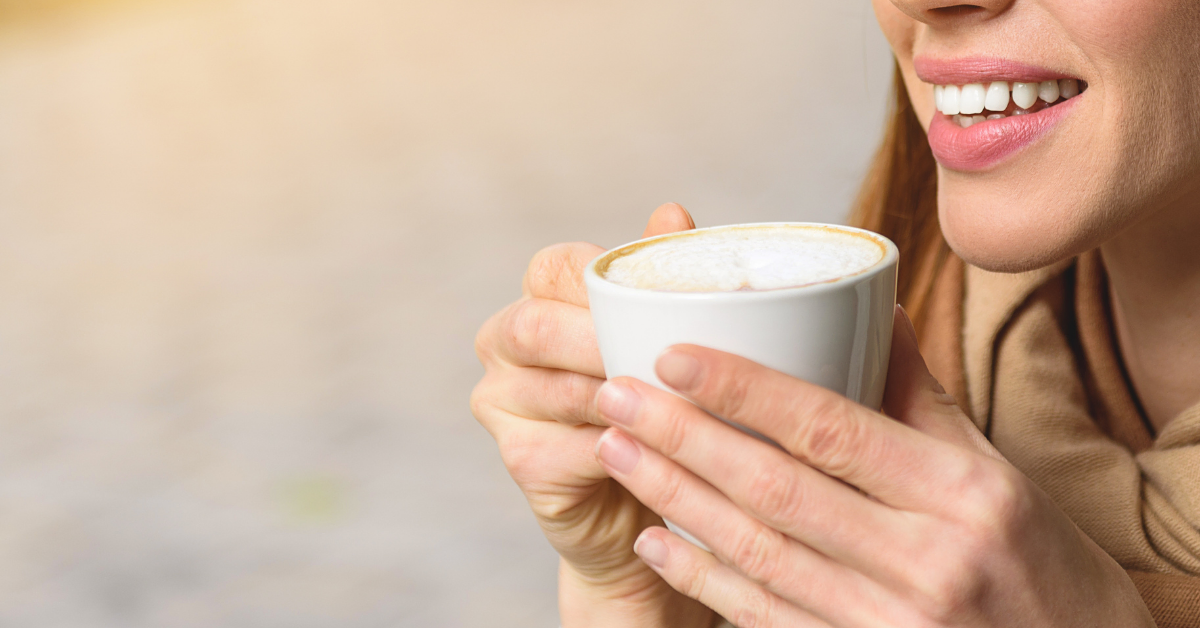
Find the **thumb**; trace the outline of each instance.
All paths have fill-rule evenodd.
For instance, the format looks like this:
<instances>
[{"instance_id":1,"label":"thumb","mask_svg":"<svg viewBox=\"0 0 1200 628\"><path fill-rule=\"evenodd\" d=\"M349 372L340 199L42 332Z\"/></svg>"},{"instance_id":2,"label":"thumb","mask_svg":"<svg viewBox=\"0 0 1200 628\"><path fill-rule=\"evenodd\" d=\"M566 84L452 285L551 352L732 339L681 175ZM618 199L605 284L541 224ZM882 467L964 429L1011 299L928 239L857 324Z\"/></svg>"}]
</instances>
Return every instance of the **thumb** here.
<instances>
[{"instance_id":1,"label":"thumb","mask_svg":"<svg viewBox=\"0 0 1200 628\"><path fill-rule=\"evenodd\" d=\"M667 203L660 206L652 213L647 226L642 236L644 238L693 229L695 228L695 223L687 210L677 203Z\"/></svg>"},{"instance_id":2,"label":"thumb","mask_svg":"<svg viewBox=\"0 0 1200 628\"><path fill-rule=\"evenodd\" d=\"M913 324L902 307L897 305L894 316L894 328L883 410L885 414L927 435L1003 460L1002 456L970 420L932 374L920 352Z\"/></svg>"}]
</instances>

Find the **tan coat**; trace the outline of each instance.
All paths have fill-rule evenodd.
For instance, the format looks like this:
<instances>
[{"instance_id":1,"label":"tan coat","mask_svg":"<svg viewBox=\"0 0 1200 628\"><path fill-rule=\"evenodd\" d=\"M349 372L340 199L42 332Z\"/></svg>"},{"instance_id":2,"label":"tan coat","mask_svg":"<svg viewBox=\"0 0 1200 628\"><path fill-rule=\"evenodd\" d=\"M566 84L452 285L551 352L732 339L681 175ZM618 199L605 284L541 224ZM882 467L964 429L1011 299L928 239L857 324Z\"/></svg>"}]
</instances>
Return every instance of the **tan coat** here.
<instances>
[{"instance_id":1,"label":"tan coat","mask_svg":"<svg viewBox=\"0 0 1200 628\"><path fill-rule=\"evenodd\" d=\"M1015 465L1050 495L1081 529L1126 568L1161 628L1200 628L1200 405L1187 409L1156 435L1142 414L1117 352L1108 306L1106 278L1098 254L1093 252L1073 261L1029 273L1013 275L991 273L967 266L953 256L936 283L921 336L922 348L933 371L994 445Z\"/></svg>"}]
</instances>

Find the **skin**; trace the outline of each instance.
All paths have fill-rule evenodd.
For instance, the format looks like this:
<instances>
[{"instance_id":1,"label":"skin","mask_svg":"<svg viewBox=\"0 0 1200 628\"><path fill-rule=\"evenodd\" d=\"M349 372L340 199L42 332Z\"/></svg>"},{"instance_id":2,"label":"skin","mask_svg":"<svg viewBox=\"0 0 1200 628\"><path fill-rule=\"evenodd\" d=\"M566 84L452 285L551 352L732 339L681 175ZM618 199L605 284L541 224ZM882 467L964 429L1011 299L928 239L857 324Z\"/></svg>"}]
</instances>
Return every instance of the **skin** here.
<instances>
[{"instance_id":1,"label":"skin","mask_svg":"<svg viewBox=\"0 0 1200 628\"><path fill-rule=\"evenodd\" d=\"M1068 117L1043 140L984 172L960 172L939 168L939 219L948 242L967 262L994 271L1020 271L1040 267L1099 247L1109 274L1119 347L1134 388L1151 423L1160 430L1179 412L1200 401L1200 390L1193 375L1200 366L1200 328L1195 317L1200 307L1200 247L1194 246L1200 231L1200 107L1180 104L1200 102L1200 48L1195 43L1200 27L1200 4L1190 0L1108 0L1101 5L1081 0L973 0L974 9L945 0L872 0L876 15L903 71L909 95L926 129L935 114L931 85L918 78L912 59L917 56L951 59L976 56L1009 59L1047 68L1087 81L1089 87Z\"/></svg>"},{"instance_id":2,"label":"skin","mask_svg":"<svg viewBox=\"0 0 1200 628\"><path fill-rule=\"evenodd\" d=\"M604 383L581 272L600 247L572 243L543 250L530 265L522 299L488 321L477 336L477 350L488 372L472 394L472 411L492 435L550 542L560 552L560 608L564 626L709 626L713 609L742 626L1153 626L1152 620L1124 570L1076 528L1050 500L991 447L928 374L906 317L898 313L883 415L850 403L839 396L730 355L689 345L673 348L659 358L658 375L692 403L624 377ZM946 239L967 262L996 271L1025 271L1099 247L1108 269L1118 345L1138 397L1156 428L1200 399L1194 375L1200 364L1200 246L1200 106L1200 46L1200 5L1191 0L1106 0L1101 8L1081 0L978 0L970 6L932 0L873 0L877 16L904 73L909 94L924 124L934 116L932 89L914 71L913 56L994 56L1049 67L1090 84L1067 118L1038 142L980 173L939 169L939 213ZM683 208L666 204L655 211L645 236L693 227ZM711 418L702 407L776 439L786 451L773 449ZM703 553L665 529L655 511L675 521L714 549Z\"/></svg>"},{"instance_id":3,"label":"skin","mask_svg":"<svg viewBox=\"0 0 1200 628\"><path fill-rule=\"evenodd\" d=\"M560 555L559 604L563 626L621 626L633 628L667 626L706 626L713 620L711 610L673 589L634 554L633 546L638 533L651 526L661 526L663 520L606 473L593 453L608 422L600 416L595 402L604 372L591 320L582 275L584 266L604 249L588 243L555 245L539 252L531 262L523 282L523 297L488 320L476 336L476 351L487 372L471 394L472 413L497 441L504 463L526 497L546 537ZM643 237L694 228L691 217L678 205L666 204L653 213Z\"/></svg>"},{"instance_id":4,"label":"skin","mask_svg":"<svg viewBox=\"0 0 1200 628\"><path fill-rule=\"evenodd\" d=\"M1153 621L1123 569L1072 524L1050 499L991 447L925 368L909 319L899 310L883 416L821 388L726 353L694 346L675 346L658 358L657 375L693 403L629 378L617 378L603 385L598 400L600 411L616 427L605 433L597 450L606 470L651 508L676 522L714 550L710 555L660 527L643 532L634 549L668 582L742 626L996 626L1154 626ZM721 415L769 436L785 449L781 452L722 423L703 410Z\"/></svg>"}]
</instances>

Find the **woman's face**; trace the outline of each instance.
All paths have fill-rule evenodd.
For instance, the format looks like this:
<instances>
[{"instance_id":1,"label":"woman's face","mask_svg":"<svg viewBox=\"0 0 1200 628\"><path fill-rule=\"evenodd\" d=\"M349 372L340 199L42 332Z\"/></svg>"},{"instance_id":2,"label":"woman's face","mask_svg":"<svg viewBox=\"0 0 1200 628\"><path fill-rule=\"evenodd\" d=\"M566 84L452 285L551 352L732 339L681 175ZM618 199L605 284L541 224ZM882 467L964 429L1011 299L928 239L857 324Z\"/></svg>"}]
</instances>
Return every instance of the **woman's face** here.
<instances>
[{"instance_id":1,"label":"woman's face","mask_svg":"<svg viewBox=\"0 0 1200 628\"><path fill-rule=\"evenodd\" d=\"M949 243L967 261L992 270L1021 270L1042 266L1098 246L1142 219L1166 222L1200 211L1200 0L971 0L971 5L939 0L873 0L876 14L902 68L908 91L939 163L939 217ZM935 85L945 86L940 91L941 111L935 109Z\"/></svg>"}]
</instances>

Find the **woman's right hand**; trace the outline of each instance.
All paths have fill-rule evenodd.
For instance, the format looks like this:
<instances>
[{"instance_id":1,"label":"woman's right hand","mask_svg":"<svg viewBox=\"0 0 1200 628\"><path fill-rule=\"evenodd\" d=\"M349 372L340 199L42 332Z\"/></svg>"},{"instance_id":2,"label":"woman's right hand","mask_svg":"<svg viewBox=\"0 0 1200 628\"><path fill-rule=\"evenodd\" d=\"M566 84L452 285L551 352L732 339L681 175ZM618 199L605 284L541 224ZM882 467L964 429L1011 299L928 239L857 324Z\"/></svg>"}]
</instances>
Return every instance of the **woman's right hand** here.
<instances>
[{"instance_id":1,"label":"woman's right hand","mask_svg":"<svg viewBox=\"0 0 1200 628\"><path fill-rule=\"evenodd\" d=\"M709 626L711 611L674 591L633 553L634 542L643 529L663 522L602 469L593 451L606 426L595 406L596 392L604 381L604 372L588 306L582 271L603 249L592 244L574 243L548 247L534 256L523 282L523 297L486 321L476 339L476 351L487 372L470 397L473 414L498 442L504 464L526 497L547 539L560 555L559 602L563 626ZM666 204L654 211L643 237L695 228L689 214L678 204Z\"/></svg>"}]
</instances>

